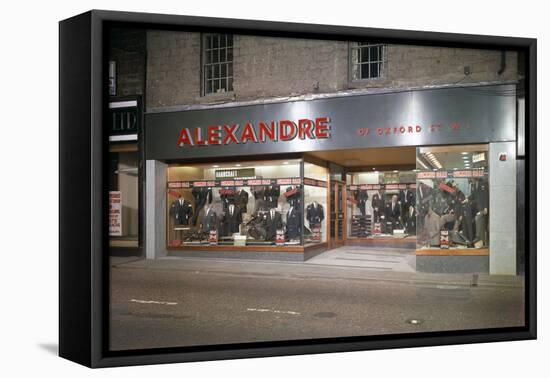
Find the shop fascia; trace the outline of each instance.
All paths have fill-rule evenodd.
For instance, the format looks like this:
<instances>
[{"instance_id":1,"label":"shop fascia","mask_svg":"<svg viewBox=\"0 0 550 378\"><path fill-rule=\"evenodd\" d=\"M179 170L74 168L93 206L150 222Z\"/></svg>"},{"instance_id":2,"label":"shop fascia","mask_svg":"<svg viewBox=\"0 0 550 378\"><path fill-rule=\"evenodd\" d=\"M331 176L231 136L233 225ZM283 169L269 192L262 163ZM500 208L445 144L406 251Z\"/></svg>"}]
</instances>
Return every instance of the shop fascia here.
<instances>
[{"instance_id":1,"label":"shop fascia","mask_svg":"<svg viewBox=\"0 0 550 378\"><path fill-rule=\"evenodd\" d=\"M331 137L331 122L330 118L325 116L312 119L306 118L296 120L296 121L285 119L278 121L265 122L261 121L256 124L248 122L243 125L237 124L209 125L205 131L202 127L188 128L182 128L177 142L180 147L189 146L223 145L234 144L244 144L249 142L258 143L291 141L295 139L326 139Z\"/></svg>"}]
</instances>

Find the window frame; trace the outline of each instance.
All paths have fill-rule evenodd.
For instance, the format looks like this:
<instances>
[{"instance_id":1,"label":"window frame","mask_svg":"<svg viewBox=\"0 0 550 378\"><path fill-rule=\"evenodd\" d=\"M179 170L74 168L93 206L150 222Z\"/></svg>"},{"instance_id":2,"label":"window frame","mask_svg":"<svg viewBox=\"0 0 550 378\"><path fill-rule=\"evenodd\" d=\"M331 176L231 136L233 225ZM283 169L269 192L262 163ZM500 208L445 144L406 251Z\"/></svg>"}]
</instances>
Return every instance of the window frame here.
<instances>
[{"instance_id":1,"label":"window frame","mask_svg":"<svg viewBox=\"0 0 550 378\"><path fill-rule=\"evenodd\" d=\"M351 83L360 83L373 82L387 79L388 65L388 61L387 57L389 44L381 43L372 43L362 44L362 42L354 41L350 41L348 44L348 81ZM377 46L381 47L381 54L382 60L364 62L362 63L356 62L353 57L354 50L360 50L361 48L367 46L371 46L369 47ZM373 63L379 63L379 75L375 77L360 78L354 77L354 70L355 66L360 66L363 64L370 64Z\"/></svg>"},{"instance_id":2,"label":"window frame","mask_svg":"<svg viewBox=\"0 0 550 378\"><path fill-rule=\"evenodd\" d=\"M233 93L234 91L233 87L234 79L234 55L233 55L231 60L220 61L213 63L207 63L206 54L210 51L217 49L218 53L222 49L219 47L207 49L207 45L206 41L209 36L226 36L226 42L223 48L226 50L228 49L227 38L230 34L232 40L231 47L232 53L234 54L234 34L228 33L201 33L200 54L200 69L201 95L202 97L215 96L221 96ZM231 80L231 89L220 92L213 91L209 92L207 90L207 80L211 80L213 82L217 80L221 82L225 80L226 87L229 87L229 80ZM220 74L215 79L213 73L211 79L207 79L207 73L206 66L210 64L213 68L217 64L220 68ZM221 66L226 65L226 75L222 77L221 74ZM230 64L232 69L231 68L232 75L229 75L228 69ZM227 51L226 53L226 60L227 58Z\"/></svg>"}]
</instances>

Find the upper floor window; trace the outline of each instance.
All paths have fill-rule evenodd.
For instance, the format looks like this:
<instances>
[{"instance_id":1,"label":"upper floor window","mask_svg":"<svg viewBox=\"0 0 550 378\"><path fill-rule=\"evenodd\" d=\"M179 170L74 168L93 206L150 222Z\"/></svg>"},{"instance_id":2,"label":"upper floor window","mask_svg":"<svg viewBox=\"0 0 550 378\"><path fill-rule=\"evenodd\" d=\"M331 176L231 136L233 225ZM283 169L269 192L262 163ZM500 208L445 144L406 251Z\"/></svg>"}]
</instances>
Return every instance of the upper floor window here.
<instances>
[{"instance_id":1,"label":"upper floor window","mask_svg":"<svg viewBox=\"0 0 550 378\"><path fill-rule=\"evenodd\" d=\"M227 34L205 34L203 38L203 65L202 69L203 81L203 95L229 92L233 91L233 35Z\"/></svg>"},{"instance_id":2,"label":"upper floor window","mask_svg":"<svg viewBox=\"0 0 550 378\"><path fill-rule=\"evenodd\" d=\"M386 50L387 46L383 44L376 44L364 42L352 42L350 46L351 51L350 52L351 57L350 61L351 75L351 80L359 80L379 78L385 76L386 67Z\"/></svg>"}]
</instances>

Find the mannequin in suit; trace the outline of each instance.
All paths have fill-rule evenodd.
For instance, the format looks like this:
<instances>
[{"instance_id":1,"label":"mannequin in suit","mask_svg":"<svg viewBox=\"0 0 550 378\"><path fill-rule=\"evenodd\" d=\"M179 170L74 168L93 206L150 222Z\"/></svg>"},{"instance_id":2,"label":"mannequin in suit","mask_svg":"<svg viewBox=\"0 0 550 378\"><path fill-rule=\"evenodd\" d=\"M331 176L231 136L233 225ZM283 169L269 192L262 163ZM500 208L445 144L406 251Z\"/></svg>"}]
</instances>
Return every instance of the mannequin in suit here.
<instances>
[{"instance_id":1,"label":"mannequin in suit","mask_svg":"<svg viewBox=\"0 0 550 378\"><path fill-rule=\"evenodd\" d=\"M306 219L308 220L310 228L320 227L321 224L324 219L324 210L322 205L315 201L308 205L306 209Z\"/></svg>"},{"instance_id":2,"label":"mannequin in suit","mask_svg":"<svg viewBox=\"0 0 550 378\"><path fill-rule=\"evenodd\" d=\"M203 231L208 232L211 230L217 230L218 228L218 220L217 213L211 208L213 207L208 206L205 210L204 216L202 220L201 225Z\"/></svg>"},{"instance_id":3,"label":"mannequin in suit","mask_svg":"<svg viewBox=\"0 0 550 378\"><path fill-rule=\"evenodd\" d=\"M296 238L300 236L302 229L302 215L300 210L296 208L291 207L286 215L286 236L287 240Z\"/></svg>"},{"instance_id":4,"label":"mannequin in suit","mask_svg":"<svg viewBox=\"0 0 550 378\"><path fill-rule=\"evenodd\" d=\"M366 203L368 199L369 198L368 193L366 190L357 190L355 193L355 198L357 201L357 205L360 211L362 216L366 216Z\"/></svg>"},{"instance_id":5,"label":"mannequin in suit","mask_svg":"<svg viewBox=\"0 0 550 378\"><path fill-rule=\"evenodd\" d=\"M188 226L193 213L192 205L188 202L180 195L177 200L173 202L170 208L170 215L173 217L175 225L179 225Z\"/></svg>"},{"instance_id":6,"label":"mannequin in suit","mask_svg":"<svg viewBox=\"0 0 550 378\"><path fill-rule=\"evenodd\" d=\"M235 191L234 196L234 204L240 208L241 213L247 213L247 208L249 197L249 195L247 191L241 188L240 190Z\"/></svg>"},{"instance_id":7,"label":"mannequin in suit","mask_svg":"<svg viewBox=\"0 0 550 378\"><path fill-rule=\"evenodd\" d=\"M276 237L276 231L283 228L283 223L281 214L273 208L263 214L264 220L264 225L266 232L265 241L274 241Z\"/></svg>"},{"instance_id":8,"label":"mannequin in suit","mask_svg":"<svg viewBox=\"0 0 550 378\"><path fill-rule=\"evenodd\" d=\"M372 197L373 218L374 223L375 222L380 222L381 218L380 218L383 213L384 202L381 196L377 191Z\"/></svg>"},{"instance_id":9,"label":"mannequin in suit","mask_svg":"<svg viewBox=\"0 0 550 378\"><path fill-rule=\"evenodd\" d=\"M392 222L393 229L400 228L401 207L401 203L398 200L398 196L393 194L391 202L387 203L385 209L385 216L386 222Z\"/></svg>"},{"instance_id":10,"label":"mannequin in suit","mask_svg":"<svg viewBox=\"0 0 550 378\"><path fill-rule=\"evenodd\" d=\"M192 225L196 225L199 213L207 203L210 204L212 203L212 189L207 187L194 187L192 190L192 194L194 198L195 204L195 211L192 220Z\"/></svg>"},{"instance_id":11,"label":"mannequin in suit","mask_svg":"<svg viewBox=\"0 0 550 378\"><path fill-rule=\"evenodd\" d=\"M223 220L223 225L224 235L228 236L239 232L239 227L242 222L242 213L241 208L233 204L229 204L227 211L224 215Z\"/></svg>"}]
</instances>

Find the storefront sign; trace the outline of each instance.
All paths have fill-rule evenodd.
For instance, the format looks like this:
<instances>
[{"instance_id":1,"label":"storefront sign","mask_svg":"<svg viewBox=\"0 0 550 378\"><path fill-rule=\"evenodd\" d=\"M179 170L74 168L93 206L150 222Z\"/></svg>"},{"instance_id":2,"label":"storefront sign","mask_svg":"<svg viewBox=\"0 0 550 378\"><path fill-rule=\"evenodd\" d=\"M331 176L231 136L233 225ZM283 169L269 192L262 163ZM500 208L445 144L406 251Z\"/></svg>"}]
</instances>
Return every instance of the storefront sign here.
<instances>
[{"instance_id":1,"label":"storefront sign","mask_svg":"<svg viewBox=\"0 0 550 378\"><path fill-rule=\"evenodd\" d=\"M192 159L210 157L241 156L245 157L272 154L375 147L410 146L516 141L516 109L515 96L503 96L498 93L509 93L515 90L514 84L471 87L444 88L323 98L305 101L296 101L171 112L148 113L145 117L146 147L146 159L168 160L175 159Z\"/></svg>"},{"instance_id":2,"label":"storefront sign","mask_svg":"<svg viewBox=\"0 0 550 378\"><path fill-rule=\"evenodd\" d=\"M230 178L241 178L254 177L255 175L255 169L253 168L245 168L241 169L236 169L216 170L215 173L215 178L217 179Z\"/></svg>"},{"instance_id":3,"label":"storefront sign","mask_svg":"<svg viewBox=\"0 0 550 378\"><path fill-rule=\"evenodd\" d=\"M183 147L236 144L244 144L249 142L258 143L291 141L297 138L302 139L323 139L330 138L330 119L327 117L320 117L313 120L307 119L300 119L295 122L287 119L279 121L264 122L260 122L256 125L249 122L242 127L239 123L208 126L206 134L203 136L203 129L199 127L191 129L184 127L181 130L177 142L178 146Z\"/></svg>"},{"instance_id":4,"label":"storefront sign","mask_svg":"<svg viewBox=\"0 0 550 378\"><path fill-rule=\"evenodd\" d=\"M109 236L122 236L122 191L109 191Z\"/></svg>"}]
</instances>

